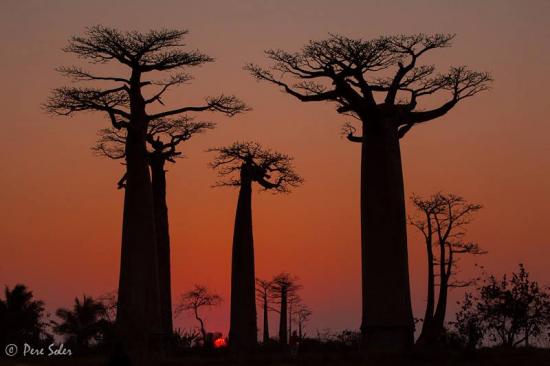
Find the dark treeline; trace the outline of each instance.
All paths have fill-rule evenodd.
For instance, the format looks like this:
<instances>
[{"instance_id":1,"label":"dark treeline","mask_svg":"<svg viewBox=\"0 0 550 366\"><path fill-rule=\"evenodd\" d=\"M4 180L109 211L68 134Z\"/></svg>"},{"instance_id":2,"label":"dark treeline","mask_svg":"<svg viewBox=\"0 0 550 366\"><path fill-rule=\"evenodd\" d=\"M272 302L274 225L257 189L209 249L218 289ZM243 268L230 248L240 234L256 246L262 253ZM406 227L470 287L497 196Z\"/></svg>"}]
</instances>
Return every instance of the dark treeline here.
<instances>
[{"instance_id":1,"label":"dark treeline","mask_svg":"<svg viewBox=\"0 0 550 366\"><path fill-rule=\"evenodd\" d=\"M531 279L525 267L521 263L517 271L500 277L484 273L466 292L453 319L445 322L444 326L431 346L437 341L438 348L464 350L485 347L543 347L550 342L550 290ZM81 355L96 351L103 352L109 350L115 340L116 296L110 295L95 298L84 295L73 302L69 307L56 309L54 316L46 315L44 302L35 298L32 292L25 285L17 285L12 288L5 287L4 298L0 298L0 322L2 329L0 341L4 344L15 343L31 343L35 345L47 345L54 342L54 334L60 336L68 349ZM301 287L295 276L282 272L268 281L257 279L258 307L279 315L279 336L274 338L269 337L267 320L269 316L264 317L264 338L261 345L267 349L285 349L299 346L305 350L320 346L339 349L360 347L361 333L347 330L337 333L315 333L307 334L305 325L310 320L312 312L301 300L299 294ZM208 330L205 312L210 308L219 306L223 299L203 285L195 285L193 289L182 294L176 304L174 312L177 316L187 311L197 323L196 327L190 326L187 330L177 329L174 333L174 350L184 351L196 347L209 349L226 346L227 341L222 335Z\"/></svg>"}]
</instances>

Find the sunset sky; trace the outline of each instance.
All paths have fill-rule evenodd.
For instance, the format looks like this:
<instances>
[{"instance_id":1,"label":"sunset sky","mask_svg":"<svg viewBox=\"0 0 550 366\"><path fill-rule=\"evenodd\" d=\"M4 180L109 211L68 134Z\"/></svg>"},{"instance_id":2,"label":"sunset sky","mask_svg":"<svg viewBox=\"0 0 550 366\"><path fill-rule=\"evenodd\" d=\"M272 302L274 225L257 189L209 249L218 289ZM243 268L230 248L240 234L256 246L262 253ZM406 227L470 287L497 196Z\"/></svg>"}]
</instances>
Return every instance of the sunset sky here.
<instances>
[{"instance_id":1,"label":"sunset sky","mask_svg":"<svg viewBox=\"0 0 550 366\"><path fill-rule=\"evenodd\" d=\"M550 84L550 1L537 1L305 1L47 1L3 0L0 4L0 43L2 50L0 97L1 122L0 169L0 285L27 284L53 313L59 306L70 306L75 296L98 295L115 290L118 282L123 192L115 188L124 168L118 163L94 156L91 151L98 129L109 125L105 115L86 113L69 118L48 116L41 107L52 88L71 83L54 72L55 67L72 64L86 66L83 61L61 51L70 35L82 33L86 26L98 24L131 31L164 28L188 29L187 45L213 56L217 61L189 71L196 77L191 84L174 89L165 100L167 108L200 103L205 95L236 94L254 110L231 119L211 113L196 118L218 122L218 127L187 142L182 149L187 157L168 167L168 199L172 245L172 284L174 300L195 283L204 284L227 300L207 315L207 328L228 333L231 240L237 191L229 188L211 188L217 177L207 164L213 156L204 150L239 140L253 140L294 156L296 169L305 179L304 185L288 195L254 194L253 203L257 276L266 278L285 270L298 276L303 287L302 297L314 312L308 331L360 327L359 145L350 143L340 135L341 124L349 120L337 114L332 103L301 103L267 83L258 83L241 68L248 62L267 64L262 51L270 47L296 51L310 39L321 39L334 32L351 37L373 38L382 35L443 32L457 34L453 47L429 53L420 61L436 64L443 72L451 65L467 65L474 69L491 72L495 80L492 90L466 100L441 119L415 128L401 141L406 195L451 192L485 205L469 228L468 238L479 243L490 254L461 262L463 279L480 272L473 267L475 261L497 275L514 270L521 261L537 280L550 285L550 213L550 106L548 88ZM421 236L409 229L409 260L415 317L422 317L425 302L426 260ZM194 327L192 318L181 316L175 320L176 327ZM92 65L88 68L102 73L102 66ZM273 330L278 320L273 313L271 319ZM453 301L462 296L460 291L455 291Z\"/></svg>"}]
</instances>

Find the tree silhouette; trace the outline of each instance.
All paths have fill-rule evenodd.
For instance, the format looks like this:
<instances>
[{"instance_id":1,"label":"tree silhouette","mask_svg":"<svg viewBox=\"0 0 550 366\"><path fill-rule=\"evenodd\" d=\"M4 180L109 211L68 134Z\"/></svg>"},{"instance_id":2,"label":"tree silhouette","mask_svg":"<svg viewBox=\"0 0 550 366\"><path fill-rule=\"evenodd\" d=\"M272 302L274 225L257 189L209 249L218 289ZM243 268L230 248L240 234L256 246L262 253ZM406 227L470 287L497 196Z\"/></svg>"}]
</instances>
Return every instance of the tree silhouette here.
<instances>
[{"instance_id":1,"label":"tree silhouette","mask_svg":"<svg viewBox=\"0 0 550 366\"><path fill-rule=\"evenodd\" d=\"M293 292L289 293L287 299L287 308L288 320L287 335L292 335L293 333L293 327L292 327L295 321L296 310L301 303L302 301L301 297L297 294L297 290Z\"/></svg>"},{"instance_id":2,"label":"tree silhouette","mask_svg":"<svg viewBox=\"0 0 550 366\"><path fill-rule=\"evenodd\" d=\"M192 112L209 111L218 111L231 116L246 110L245 105L235 97L223 95L206 98L204 104L196 106L185 106L153 113L147 111L155 103L163 104L162 98L170 88L187 82L191 76L181 70L213 61L210 57L198 51L187 51L183 49L183 39L187 31L166 29L141 33L136 31L124 32L101 26L87 28L85 35L72 37L64 51L72 53L95 64L115 63L125 68L130 76L100 76L79 67L64 67L57 69L60 73L79 81L105 82L110 83L110 87L65 87L54 89L45 106L50 113L69 116L82 111L94 111L101 112L108 116L114 129L126 129L125 149L126 176L122 235L121 264L118 299L117 326L119 337L127 346L135 350L135 356L146 355L148 350L155 342L156 334L162 333L162 325L157 262L157 249L152 189L146 145L148 127L151 122ZM156 75L168 72L173 72L163 80L149 79L145 75Z\"/></svg>"},{"instance_id":3,"label":"tree silhouette","mask_svg":"<svg viewBox=\"0 0 550 366\"><path fill-rule=\"evenodd\" d=\"M473 280L463 281L451 280L458 263L458 255L467 254L475 255L486 254L476 243L464 242L466 231L465 227L471 222L472 214L481 209L481 205L467 202L464 198L453 194L436 193L427 199L414 195L410 198L414 206L419 212L419 216L414 216L409 219L410 224L418 229L424 236L426 245L428 264L428 289L427 304L421 333L418 342L428 344L436 342L443 334L447 305L448 291L450 287L465 287L473 284ZM435 279L436 275L435 266L439 266L439 292L437 307L435 305ZM433 247L438 249L439 254L434 256Z\"/></svg>"},{"instance_id":4,"label":"tree silhouette","mask_svg":"<svg viewBox=\"0 0 550 366\"><path fill-rule=\"evenodd\" d=\"M285 348L288 344L288 325L289 311L288 306L290 301L297 296L296 292L302 287L297 282L297 277L291 275L288 273L284 272L275 276L272 281L271 294L273 301L279 305L279 313L280 317L279 330L279 342Z\"/></svg>"},{"instance_id":5,"label":"tree silhouette","mask_svg":"<svg viewBox=\"0 0 550 366\"><path fill-rule=\"evenodd\" d=\"M182 295L179 303L176 308L176 314L186 311L191 311L200 325L200 331L202 336L203 344L206 348L207 334L204 321L199 312L200 308L217 306L222 303L222 299L219 295L210 293L206 287L201 285L195 285L193 289L187 292Z\"/></svg>"},{"instance_id":6,"label":"tree silhouette","mask_svg":"<svg viewBox=\"0 0 550 366\"><path fill-rule=\"evenodd\" d=\"M262 148L258 143L250 142L236 143L230 146L211 149L209 151L218 153L216 157L210 165L217 171L222 180L217 183L218 186L230 186L239 187L239 193L235 219L232 253L231 292L231 306L229 340L230 346L235 349L248 351L257 344L257 332L255 294L255 278L253 232L252 227L252 184L257 183L262 189L278 193L284 193L289 192L291 188L299 185L303 181L294 171L291 157L277 152Z\"/></svg>"},{"instance_id":7,"label":"tree silhouette","mask_svg":"<svg viewBox=\"0 0 550 366\"><path fill-rule=\"evenodd\" d=\"M299 303L294 309L294 311L296 322L298 326L298 335L301 340L305 337L305 323L307 323L310 319L312 315L312 312L310 308L306 305L302 303Z\"/></svg>"},{"instance_id":8,"label":"tree silhouette","mask_svg":"<svg viewBox=\"0 0 550 366\"><path fill-rule=\"evenodd\" d=\"M262 341L265 345L265 343L269 342L269 316L268 318L270 291L272 285L271 281L256 278L256 286L257 296L262 305L263 317L263 332Z\"/></svg>"},{"instance_id":9,"label":"tree silhouette","mask_svg":"<svg viewBox=\"0 0 550 366\"><path fill-rule=\"evenodd\" d=\"M29 291L25 285L17 284L11 289L6 286L4 291L5 299L0 299L0 344L2 347L8 344L17 344L30 343L39 344L49 336L46 332L46 323L44 320L44 302L34 299L33 291Z\"/></svg>"},{"instance_id":10,"label":"tree silhouette","mask_svg":"<svg viewBox=\"0 0 550 366\"><path fill-rule=\"evenodd\" d=\"M483 320L477 310L475 304L475 297L470 293L466 291L463 302L457 302L461 306L455 315L455 321L450 323L456 331L460 341L467 349L475 349L482 343L486 330L483 324Z\"/></svg>"},{"instance_id":11,"label":"tree silhouette","mask_svg":"<svg viewBox=\"0 0 550 366\"><path fill-rule=\"evenodd\" d=\"M479 289L478 295L467 293L454 323L455 328L462 334L468 336L472 333L479 338L488 338L491 342L510 347L515 347L522 343L528 348L530 341L540 335L550 324L550 293L535 281L531 280L524 266L520 263L518 272L512 274L511 279L505 275L500 279L490 275ZM477 322L472 332L472 318Z\"/></svg>"},{"instance_id":12,"label":"tree silhouette","mask_svg":"<svg viewBox=\"0 0 550 366\"><path fill-rule=\"evenodd\" d=\"M56 311L56 316L62 320L58 322L54 321L54 332L65 337L65 341L73 347L80 351L87 349L91 346L93 342L97 343L104 339L105 334L109 326L107 316L107 309L103 303L85 295L84 295L81 302L80 298L75 298L73 308L71 309L61 308Z\"/></svg>"},{"instance_id":13,"label":"tree silhouette","mask_svg":"<svg viewBox=\"0 0 550 366\"><path fill-rule=\"evenodd\" d=\"M159 286L161 301L161 310L163 330L164 334L172 334L172 309L171 286L170 243L168 212L166 196L166 175L165 166L166 162L175 163L177 158L182 156L182 152L178 150L178 146L196 134L201 133L208 129L213 129L215 124L207 122L195 122L189 115L173 119L162 119L150 121L146 136L148 160L151 172L151 183L153 194L153 200L157 246L157 253L159 277ZM113 159L122 159L126 156L124 149L127 137L126 130L118 130L112 127L100 130L98 142L92 149L98 154ZM124 188L126 179L126 174L118 183L119 188Z\"/></svg>"},{"instance_id":14,"label":"tree silhouette","mask_svg":"<svg viewBox=\"0 0 550 366\"><path fill-rule=\"evenodd\" d=\"M418 65L419 58L429 51L450 46L454 35L438 34L432 35L418 34L381 37L372 40L352 39L338 35L331 35L328 39L308 42L299 52L293 53L281 50L267 50L266 55L273 65L268 69L252 64L245 67L256 79L273 83L302 102L328 101L337 103L337 113L351 116L360 121L362 133L356 136L353 124L345 124L344 129L349 140L361 144L361 242L363 298L361 331L366 345L394 349L412 345L414 328L411 306L408 270L404 189L399 141L412 127L443 116L460 101L487 89L491 78L488 73L472 71L463 66L451 68L447 74L437 74L433 65ZM450 94L449 100L436 109L422 110L418 107L418 100L443 90Z\"/></svg>"}]
</instances>

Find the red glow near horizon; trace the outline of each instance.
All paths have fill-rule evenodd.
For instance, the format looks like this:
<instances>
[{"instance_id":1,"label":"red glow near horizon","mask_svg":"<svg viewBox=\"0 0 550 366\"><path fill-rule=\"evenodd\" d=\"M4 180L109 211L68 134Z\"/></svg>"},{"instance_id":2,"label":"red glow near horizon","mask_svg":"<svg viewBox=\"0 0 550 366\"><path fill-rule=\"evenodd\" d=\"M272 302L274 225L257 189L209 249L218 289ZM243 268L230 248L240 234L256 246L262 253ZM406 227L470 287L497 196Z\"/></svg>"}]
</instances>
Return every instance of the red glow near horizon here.
<instances>
[{"instance_id":1,"label":"red glow near horizon","mask_svg":"<svg viewBox=\"0 0 550 366\"><path fill-rule=\"evenodd\" d=\"M227 347L228 344L226 339L222 337L215 339L214 341L214 347L217 348L222 348Z\"/></svg>"}]
</instances>

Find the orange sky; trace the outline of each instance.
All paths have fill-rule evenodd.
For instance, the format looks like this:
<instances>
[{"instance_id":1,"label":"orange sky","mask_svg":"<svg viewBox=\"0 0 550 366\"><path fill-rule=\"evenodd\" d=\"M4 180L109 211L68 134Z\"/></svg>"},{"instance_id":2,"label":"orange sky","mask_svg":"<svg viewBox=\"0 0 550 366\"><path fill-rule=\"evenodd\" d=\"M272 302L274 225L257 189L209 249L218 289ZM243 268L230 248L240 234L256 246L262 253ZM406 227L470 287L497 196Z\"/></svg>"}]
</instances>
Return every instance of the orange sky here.
<instances>
[{"instance_id":1,"label":"orange sky","mask_svg":"<svg viewBox=\"0 0 550 366\"><path fill-rule=\"evenodd\" d=\"M492 1L392 1L260 1L5 1L0 3L0 43L2 47L0 177L0 284L26 283L52 310L83 294L98 295L117 288L123 192L115 190L122 168L118 163L94 157L90 150L97 129L108 124L100 114L82 114L70 119L48 117L41 108L51 88L68 83L52 70L57 66L80 62L60 51L70 35L80 33L85 26L97 24L144 31L155 27L189 28L188 44L215 57L217 61L193 71L196 78L191 85L174 90L165 101L169 108L200 101L206 94L235 93L255 109L232 120L210 114L203 118L219 122L219 128L188 141L184 151L189 157L168 168L168 193L172 243L173 291L176 295L201 282L229 300L230 249L237 190L212 187L216 174L205 166L211 157L204 149L249 138L295 156L297 170L304 176L305 184L290 195L254 194L254 219L257 276L266 278L285 269L301 277L304 301L315 311L309 330L358 328L360 320L359 195L359 148L339 136L341 124L347 120L336 113L332 104L302 104L268 84L258 84L241 69L245 62L263 62L263 48L296 49L310 39L324 38L328 32L366 38L398 33L435 32L458 33L453 48L433 52L424 61L442 66L466 64L476 69L491 71L496 80L491 91L465 101L443 118L412 130L402 143L406 192L427 195L439 190L456 193L485 206L469 229L469 237L491 253L477 261L496 274L513 270L523 261L536 279L549 284L548 260L550 253L548 234L550 198L550 133L548 96L550 53L549 1ZM411 275L415 315L422 315L425 295L425 259L421 238L410 230L409 245ZM220 309L208 313L208 327L226 333L229 305L227 300ZM176 326L190 327L193 319L178 317ZM472 262L464 262L464 277L472 272Z\"/></svg>"}]
</instances>

